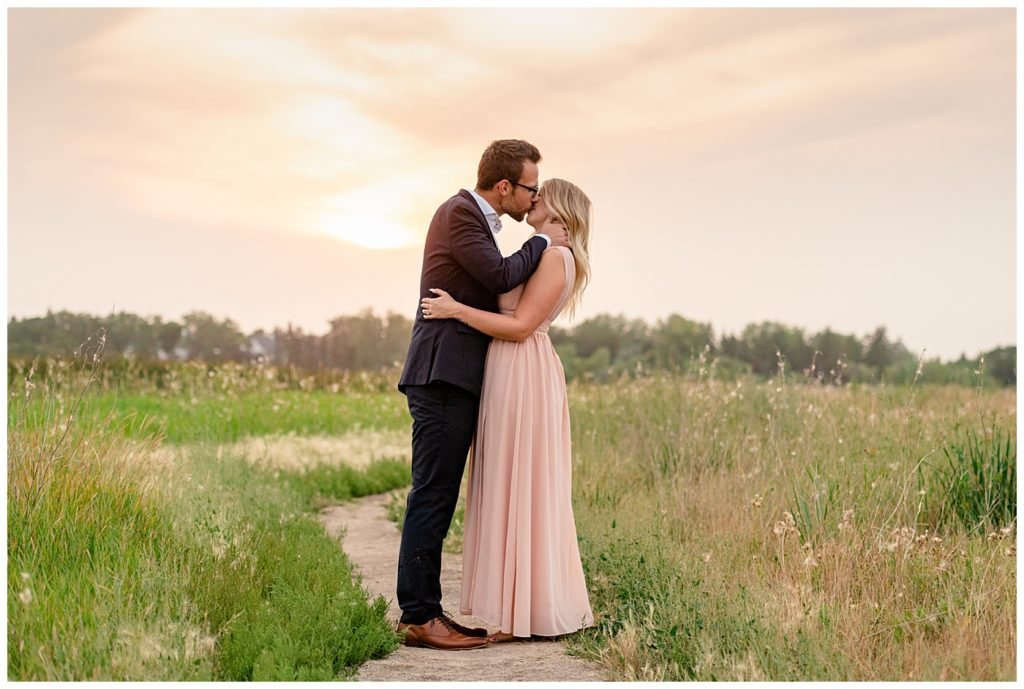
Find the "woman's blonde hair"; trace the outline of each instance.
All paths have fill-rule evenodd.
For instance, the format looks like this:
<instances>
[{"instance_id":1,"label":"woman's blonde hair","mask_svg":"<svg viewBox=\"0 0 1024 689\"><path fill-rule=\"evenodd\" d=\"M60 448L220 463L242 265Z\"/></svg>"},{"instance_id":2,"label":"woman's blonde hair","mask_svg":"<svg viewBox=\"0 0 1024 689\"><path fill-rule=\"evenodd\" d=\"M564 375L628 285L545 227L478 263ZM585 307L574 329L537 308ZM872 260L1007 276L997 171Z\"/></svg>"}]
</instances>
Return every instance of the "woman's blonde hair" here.
<instances>
[{"instance_id":1,"label":"woman's blonde hair","mask_svg":"<svg viewBox=\"0 0 1024 689\"><path fill-rule=\"evenodd\" d=\"M591 274L589 255L589 236L592 213L591 201L582 190L570 182L556 178L545 180L538 192L544 197L545 205L553 219L561 220L565 226L572 246L576 270L576 280L568 302L570 317L573 316L582 299L582 295L590 280Z\"/></svg>"}]
</instances>

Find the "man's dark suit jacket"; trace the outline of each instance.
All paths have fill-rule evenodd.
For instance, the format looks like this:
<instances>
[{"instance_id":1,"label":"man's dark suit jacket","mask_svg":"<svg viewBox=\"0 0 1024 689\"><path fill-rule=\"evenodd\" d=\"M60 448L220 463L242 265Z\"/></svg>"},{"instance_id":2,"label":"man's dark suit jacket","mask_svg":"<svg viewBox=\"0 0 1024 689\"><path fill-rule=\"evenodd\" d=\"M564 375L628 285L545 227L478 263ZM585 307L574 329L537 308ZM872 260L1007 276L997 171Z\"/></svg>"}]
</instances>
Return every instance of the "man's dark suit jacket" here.
<instances>
[{"instance_id":1,"label":"man's dark suit jacket","mask_svg":"<svg viewBox=\"0 0 1024 689\"><path fill-rule=\"evenodd\" d=\"M438 296L429 292L429 288L442 288L459 302L483 310L498 312L497 296L526 281L539 264L547 243L541 236L532 238L517 252L507 257L502 256L486 219L473 196L467 190L461 190L438 208L431 222L425 243L420 286L420 298ZM435 381L443 381L480 395L486 353L491 338L455 319L426 320L417 308L410 346L398 388L404 393L406 386L428 384Z\"/></svg>"}]
</instances>

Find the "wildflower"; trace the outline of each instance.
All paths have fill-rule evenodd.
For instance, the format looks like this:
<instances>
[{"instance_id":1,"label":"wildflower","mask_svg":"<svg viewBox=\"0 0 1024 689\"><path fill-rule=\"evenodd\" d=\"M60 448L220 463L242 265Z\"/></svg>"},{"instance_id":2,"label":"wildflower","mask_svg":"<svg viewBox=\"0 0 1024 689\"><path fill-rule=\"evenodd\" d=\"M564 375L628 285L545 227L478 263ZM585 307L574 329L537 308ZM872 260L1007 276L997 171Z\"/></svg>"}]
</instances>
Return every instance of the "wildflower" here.
<instances>
[{"instance_id":1,"label":"wildflower","mask_svg":"<svg viewBox=\"0 0 1024 689\"><path fill-rule=\"evenodd\" d=\"M755 494L755 496L751 503L753 507L758 508L762 507L762 496L759 494Z\"/></svg>"},{"instance_id":2,"label":"wildflower","mask_svg":"<svg viewBox=\"0 0 1024 689\"><path fill-rule=\"evenodd\" d=\"M22 580L27 581L30 579L30 575L28 572L22 571L20 574Z\"/></svg>"},{"instance_id":3,"label":"wildflower","mask_svg":"<svg viewBox=\"0 0 1024 689\"><path fill-rule=\"evenodd\" d=\"M1011 545L1004 550L1004 554L1009 557L1014 557L1016 553L1016 545Z\"/></svg>"},{"instance_id":4,"label":"wildflower","mask_svg":"<svg viewBox=\"0 0 1024 689\"><path fill-rule=\"evenodd\" d=\"M892 552L902 546L912 546L915 541L920 541L915 536L915 530L910 527L904 527L900 528L894 528L890 534L890 541L884 545L885 550Z\"/></svg>"},{"instance_id":5,"label":"wildflower","mask_svg":"<svg viewBox=\"0 0 1024 689\"><path fill-rule=\"evenodd\" d=\"M710 552L706 552L702 554L702 560L706 563L710 561L711 557L711 553Z\"/></svg>"},{"instance_id":6,"label":"wildflower","mask_svg":"<svg viewBox=\"0 0 1024 689\"><path fill-rule=\"evenodd\" d=\"M782 536L799 533L796 527L796 523L793 516L790 512L786 511L783 514L784 519L777 522L773 525L773 533L778 536Z\"/></svg>"},{"instance_id":7,"label":"wildflower","mask_svg":"<svg viewBox=\"0 0 1024 689\"><path fill-rule=\"evenodd\" d=\"M817 567L819 563L815 557L813 551L809 551L808 554L803 561L803 566L810 568Z\"/></svg>"},{"instance_id":8,"label":"wildflower","mask_svg":"<svg viewBox=\"0 0 1024 689\"><path fill-rule=\"evenodd\" d=\"M27 605L31 603L33 599L33 594L30 588L26 588L18 594L18 598L23 604Z\"/></svg>"},{"instance_id":9,"label":"wildflower","mask_svg":"<svg viewBox=\"0 0 1024 689\"><path fill-rule=\"evenodd\" d=\"M947 572L949 568L949 564L947 560L944 559L939 562L937 568L939 572Z\"/></svg>"},{"instance_id":10,"label":"wildflower","mask_svg":"<svg viewBox=\"0 0 1024 689\"><path fill-rule=\"evenodd\" d=\"M841 522L838 527L840 531L846 531L852 528L851 522L854 515L854 509L849 509L844 511Z\"/></svg>"}]
</instances>

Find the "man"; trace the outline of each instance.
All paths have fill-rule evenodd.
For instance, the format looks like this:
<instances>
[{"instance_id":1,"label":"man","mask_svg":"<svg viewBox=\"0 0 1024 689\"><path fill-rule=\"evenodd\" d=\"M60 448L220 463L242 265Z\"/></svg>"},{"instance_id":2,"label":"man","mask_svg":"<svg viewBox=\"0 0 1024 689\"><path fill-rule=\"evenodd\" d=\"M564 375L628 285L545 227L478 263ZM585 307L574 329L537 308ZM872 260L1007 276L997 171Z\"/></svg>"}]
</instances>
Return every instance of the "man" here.
<instances>
[{"instance_id":1,"label":"man","mask_svg":"<svg viewBox=\"0 0 1024 689\"><path fill-rule=\"evenodd\" d=\"M426 320L418 311L404 370L397 388L405 394L413 421L412 440L412 487L408 497L398 565L397 595L402 614L398 631L405 631L405 644L452 651L487 646L487 631L457 624L442 610L440 579L442 543L452 520L471 441L475 430L485 359L490 338L454 319ZM431 222L425 242L419 298L435 296L427 290L442 287L463 304L498 312L497 296L525 282L539 264L543 251L551 245L569 246L568 235L561 229L558 236L535 235L516 253L503 258L495 240L503 213L521 222L538 196L540 152L533 145L520 140L497 140L486 149L480 161L476 188L472 191L462 190L439 207Z\"/></svg>"}]
</instances>

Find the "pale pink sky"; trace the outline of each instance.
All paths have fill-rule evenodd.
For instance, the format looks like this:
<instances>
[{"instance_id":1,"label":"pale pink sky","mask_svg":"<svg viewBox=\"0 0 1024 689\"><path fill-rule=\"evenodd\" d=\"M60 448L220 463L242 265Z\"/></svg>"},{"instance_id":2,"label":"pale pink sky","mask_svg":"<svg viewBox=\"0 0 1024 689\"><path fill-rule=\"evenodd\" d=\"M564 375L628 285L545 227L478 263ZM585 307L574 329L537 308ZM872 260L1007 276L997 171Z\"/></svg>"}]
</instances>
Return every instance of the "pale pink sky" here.
<instances>
[{"instance_id":1,"label":"pale pink sky","mask_svg":"<svg viewBox=\"0 0 1024 689\"><path fill-rule=\"evenodd\" d=\"M323 333L330 318L365 308L415 313L422 239L434 208L459 188L473 185L479 154L492 138L526 138L542 150L541 177L563 177L580 185L594 200L593 281L575 322L605 312L654 321L672 313L712 323L720 335L766 319L863 335L880 324L914 350L949 358L1015 342L1016 10L722 9L597 10L355 9L287 10L59 10L11 9L8 14L8 315L24 317L59 309L105 314L114 309L176 318L195 308L234 318L245 330L293 323ZM507 220L500 242L508 253L526 239L529 228Z\"/></svg>"}]
</instances>

